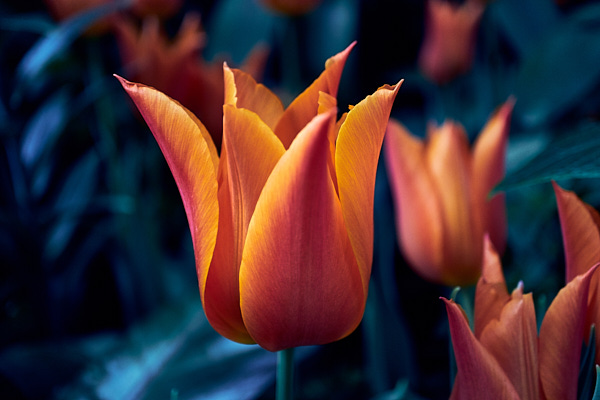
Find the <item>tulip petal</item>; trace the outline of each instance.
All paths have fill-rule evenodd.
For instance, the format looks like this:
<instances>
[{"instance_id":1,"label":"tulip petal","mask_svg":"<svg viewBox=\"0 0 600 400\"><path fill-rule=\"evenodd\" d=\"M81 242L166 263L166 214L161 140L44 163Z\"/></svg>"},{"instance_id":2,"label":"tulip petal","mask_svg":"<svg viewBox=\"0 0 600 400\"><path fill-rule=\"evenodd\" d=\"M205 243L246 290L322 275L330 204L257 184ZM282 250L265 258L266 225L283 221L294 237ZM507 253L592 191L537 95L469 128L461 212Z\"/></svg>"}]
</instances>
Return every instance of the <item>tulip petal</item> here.
<instances>
[{"instance_id":1,"label":"tulip petal","mask_svg":"<svg viewBox=\"0 0 600 400\"><path fill-rule=\"evenodd\" d=\"M480 338L483 329L493 320L499 318L503 308L510 300L502 270L502 266L498 255L488 235L484 236L484 249L482 273L476 287L475 302L474 329L476 338Z\"/></svg>"},{"instance_id":2,"label":"tulip petal","mask_svg":"<svg viewBox=\"0 0 600 400\"><path fill-rule=\"evenodd\" d=\"M460 307L452 301L444 299L449 321L450 330L457 366L457 374L451 399L463 399L468 400L481 398L484 393L486 398L501 399L519 399L517 392L499 364L474 336Z\"/></svg>"},{"instance_id":3,"label":"tulip petal","mask_svg":"<svg viewBox=\"0 0 600 400\"><path fill-rule=\"evenodd\" d=\"M426 160L437 194L440 198L443 234L443 256L444 270L457 281L447 283L464 285L476 282L481 272L482 241L483 231L475 231L474 221L478 219L478 209L472 206L470 199L471 173L471 157L467 137L463 127L447 120L442 126L430 133L427 148Z\"/></svg>"},{"instance_id":4,"label":"tulip petal","mask_svg":"<svg viewBox=\"0 0 600 400\"><path fill-rule=\"evenodd\" d=\"M425 166L425 147L423 142L409 133L401 124L390 118L384 143L385 160L389 177L390 186L395 202L395 213L397 233L404 255L415 270L424 278L437 282L443 281L443 271L439 268L442 264L442 228L439 222L442 219L438 196Z\"/></svg>"},{"instance_id":5,"label":"tulip petal","mask_svg":"<svg viewBox=\"0 0 600 400\"><path fill-rule=\"evenodd\" d=\"M511 115L515 100L509 99L495 114L487 123L478 137L474 146L472 169L472 201L475 209L483 210L481 218L475 221L483 225L476 228L478 232L488 232L495 247L501 254L504 250L506 243L507 226L505 206L505 197L503 193L498 194L490 199L489 195L492 189L503 179L505 172L505 156Z\"/></svg>"},{"instance_id":6,"label":"tulip petal","mask_svg":"<svg viewBox=\"0 0 600 400\"><path fill-rule=\"evenodd\" d=\"M213 260L208 273L204 306L207 317L213 327L222 335L234 341L245 343L253 342L246 329L242 317L240 306L239 272L248 226L263 187L273 168L285 151L281 143L268 126L253 112L227 104L223 107L224 113L224 130L219 179L219 203L220 209L219 230Z\"/></svg>"},{"instance_id":7,"label":"tulip petal","mask_svg":"<svg viewBox=\"0 0 600 400\"><path fill-rule=\"evenodd\" d=\"M367 292L370 275L373 252L373 216L374 192L376 173L379 156L389 117L393 103L402 82L392 86L387 85L380 88L374 93L364 99L350 110L340 128L336 146L335 161L335 166L338 178L339 196L351 243L355 253L361 273L365 292Z\"/></svg>"},{"instance_id":8,"label":"tulip petal","mask_svg":"<svg viewBox=\"0 0 600 400\"><path fill-rule=\"evenodd\" d=\"M578 275L584 274L591 266L600 261L600 214L586 203L580 200L574 192L562 189L557 183L553 183L561 224L566 262L566 282L570 281ZM600 291L600 274L595 272L590 283L588 303L588 311L585 326L593 324L600 327L600 305L599 301ZM600 335L596 335L596 345L600 347ZM596 353L596 362L600 364L600 352ZM589 340L587 328L584 332L585 341Z\"/></svg>"},{"instance_id":9,"label":"tulip petal","mask_svg":"<svg viewBox=\"0 0 600 400\"><path fill-rule=\"evenodd\" d=\"M240 271L241 310L247 329L258 344L271 351L309 344L322 344L343 338L354 330L362 318L366 299L357 265L345 226L341 208L330 177L328 165L329 150L328 135L335 116L334 111L315 117L305 128L282 157L267 181L258 201L248 231Z\"/></svg>"},{"instance_id":10,"label":"tulip petal","mask_svg":"<svg viewBox=\"0 0 600 400\"><path fill-rule=\"evenodd\" d=\"M521 399L528 399L535 400L539 399L538 352L537 329L535 311L531 293L522 295L522 285L513 292L512 299L504 306L498 319L491 320L485 327L480 337L480 342L498 362L515 388Z\"/></svg>"},{"instance_id":11,"label":"tulip petal","mask_svg":"<svg viewBox=\"0 0 600 400\"><path fill-rule=\"evenodd\" d=\"M577 399L577 391L581 349L583 344L585 316L587 309L588 290L591 278L598 265L594 265L585 275L579 275L561 289L546 312L540 329L539 338L540 378L543 391L547 400L559 399L572 400Z\"/></svg>"},{"instance_id":12,"label":"tulip petal","mask_svg":"<svg viewBox=\"0 0 600 400\"><path fill-rule=\"evenodd\" d=\"M177 102L160 92L145 85L132 83L117 76L123 87L133 100L153 133L177 183L185 208L193 240L201 297L204 304L205 285L217 235L219 214L216 173L219 161L216 150L208 132L195 116Z\"/></svg>"},{"instance_id":13,"label":"tulip petal","mask_svg":"<svg viewBox=\"0 0 600 400\"><path fill-rule=\"evenodd\" d=\"M284 111L282 103L278 97L262 84L258 84L251 75L237 69L231 69L224 63L225 93L225 104L230 104L253 111L273 130L281 117Z\"/></svg>"},{"instance_id":14,"label":"tulip petal","mask_svg":"<svg viewBox=\"0 0 600 400\"><path fill-rule=\"evenodd\" d=\"M325 64L325 69L318 78L293 101L284 112L275 129L275 132L287 149L298 133L318 112L318 108L319 92L325 92L337 98L338 86L345 63L351 50L357 42L353 42L343 51L328 59Z\"/></svg>"},{"instance_id":15,"label":"tulip petal","mask_svg":"<svg viewBox=\"0 0 600 400\"><path fill-rule=\"evenodd\" d=\"M566 279L568 283L575 277L586 272L591 266L600 261L600 217L597 211L582 202L574 192L565 190L553 182L554 189L558 208L562 231L566 262Z\"/></svg>"}]
</instances>

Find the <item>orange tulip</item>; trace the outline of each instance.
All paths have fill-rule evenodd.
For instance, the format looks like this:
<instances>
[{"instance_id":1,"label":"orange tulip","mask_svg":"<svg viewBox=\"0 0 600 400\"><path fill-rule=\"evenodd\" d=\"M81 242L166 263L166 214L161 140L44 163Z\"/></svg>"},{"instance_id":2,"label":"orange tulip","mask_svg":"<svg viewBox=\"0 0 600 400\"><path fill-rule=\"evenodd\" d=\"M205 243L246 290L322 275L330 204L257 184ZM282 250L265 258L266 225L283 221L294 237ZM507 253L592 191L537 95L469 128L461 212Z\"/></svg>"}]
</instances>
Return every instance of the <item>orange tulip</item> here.
<instances>
[{"instance_id":1,"label":"orange tulip","mask_svg":"<svg viewBox=\"0 0 600 400\"><path fill-rule=\"evenodd\" d=\"M178 101L201 119L213 137L216 147L220 148L221 143L223 114L222 107L224 99L222 62L206 63L199 55L204 46L205 36L201 26L200 17L194 13L190 13L185 16L177 35L171 43L161 31L160 24L157 18L146 18L140 31L133 22L125 18L119 18L114 25L122 58L125 65L128 78L153 87ZM265 47L257 46L250 54L242 67L258 79L262 74L268 53Z\"/></svg>"},{"instance_id":2,"label":"orange tulip","mask_svg":"<svg viewBox=\"0 0 600 400\"><path fill-rule=\"evenodd\" d=\"M343 338L354 330L362 318L366 300L373 247L373 197L377 162L391 107L399 86L384 86L355 106L336 123L336 96L342 70L352 46L327 61L325 71L284 110L281 101L264 86L256 83L249 74L225 66L225 91L223 143L220 158L206 129L194 115L178 103L155 89L120 79L123 86L134 101L151 129L170 167L181 193L193 239L201 298L208 321L223 336L240 343L256 343L272 351L303 345L322 344Z\"/></svg>"},{"instance_id":3,"label":"orange tulip","mask_svg":"<svg viewBox=\"0 0 600 400\"><path fill-rule=\"evenodd\" d=\"M62 21L83 12L105 5L112 4L116 4L118 0L44 0L53 17L58 21ZM139 17L151 16L167 17L172 15L178 11L182 4L182 0L131 0L127 5L132 12ZM98 34L106 32L110 28L114 14L111 14L95 23L88 31L89 34Z\"/></svg>"},{"instance_id":4,"label":"orange tulip","mask_svg":"<svg viewBox=\"0 0 600 400\"><path fill-rule=\"evenodd\" d=\"M594 208L580 200L574 192L562 189L553 181L558 208L564 244L566 263L566 281L570 283L576 276L586 273L591 267L600 262L600 215ZM586 326L588 328L593 324L600 327L600 277L596 272L592 278L590 285ZM600 334L596 338L596 348L600 349ZM600 363L600 350L596 355L596 363ZM590 330L586 329L586 341L587 335Z\"/></svg>"},{"instance_id":5,"label":"orange tulip","mask_svg":"<svg viewBox=\"0 0 600 400\"><path fill-rule=\"evenodd\" d=\"M531 293L523 294L522 282L509 296L507 291L499 258L489 240L486 240L482 275L477 285L475 297L474 334L462 310L454 301L445 300L457 367L457 372L451 399L479 399L484 392L486 398L501 399L547 399L575 400L577 396L580 355L583 341L588 292L593 270L578 276L561 289L546 312L538 336L535 312Z\"/></svg>"},{"instance_id":6,"label":"orange tulip","mask_svg":"<svg viewBox=\"0 0 600 400\"><path fill-rule=\"evenodd\" d=\"M421 46L418 63L424 75L434 82L441 84L445 83L466 72L470 69L474 58L476 40L479 23L485 7L483 2L476 0L467 0L460 4L446 0L428 0L426 9L425 32L423 42Z\"/></svg>"},{"instance_id":7,"label":"orange tulip","mask_svg":"<svg viewBox=\"0 0 600 400\"><path fill-rule=\"evenodd\" d=\"M428 280L448 285L467 285L475 283L480 275L482 254L482 242L484 234L488 232L495 247L503 251L506 237L505 203L503 194L499 194L488 200L489 191L503 178L505 150L513 101L507 101L487 123L471 151L463 127L452 122L446 122L439 128L431 130L425 142L413 136L399 123L390 120L384 148L392 193L396 206L396 225L400 245L406 258L415 271Z\"/></svg>"},{"instance_id":8,"label":"orange tulip","mask_svg":"<svg viewBox=\"0 0 600 400\"><path fill-rule=\"evenodd\" d=\"M315 8L320 4L322 0L260 0L262 4L268 8L277 12L289 15L300 15L305 14L311 11Z\"/></svg>"}]
</instances>

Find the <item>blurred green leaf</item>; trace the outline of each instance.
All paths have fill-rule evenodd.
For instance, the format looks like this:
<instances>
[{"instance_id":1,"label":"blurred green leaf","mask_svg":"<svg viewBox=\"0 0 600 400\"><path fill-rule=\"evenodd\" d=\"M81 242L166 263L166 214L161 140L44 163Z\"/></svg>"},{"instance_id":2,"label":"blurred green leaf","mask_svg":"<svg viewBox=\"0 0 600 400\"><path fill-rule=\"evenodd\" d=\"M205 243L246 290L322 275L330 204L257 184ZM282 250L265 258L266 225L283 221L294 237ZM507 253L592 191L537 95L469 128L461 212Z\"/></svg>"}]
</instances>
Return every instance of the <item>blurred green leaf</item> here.
<instances>
[{"instance_id":1,"label":"blurred green leaf","mask_svg":"<svg viewBox=\"0 0 600 400\"><path fill-rule=\"evenodd\" d=\"M596 365L596 383L594 393L592 399L593 400L600 400L600 366Z\"/></svg>"},{"instance_id":2,"label":"blurred green leaf","mask_svg":"<svg viewBox=\"0 0 600 400\"><path fill-rule=\"evenodd\" d=\"M24 129L21 147L21 160L26 167L31 168L39 159L45 151L51 150L52 146L64 128L67 122L70 109L67 105L69 100L69 96L66 89L63 88L55 93L37 109L36 113L32 115Z\"/></svg>"},{"instance_id":3,"label":"blurred green leaf","mask_svg":"<svg viewBox=\"0 0 600 400\"><path fill-rule=\"evenodd\" d=\"M572 133L567 132L548 144L546 148L533 158L521 168L508 175L494 190L495 192L507 190L554 180L576 178L600 178L600 123L587 123L574 129Z\"/></svg>"},{"instance_id":4,"label":"blurred green leaf","mask_svg":"<svg viewBox=\"0 0 600 400\"><path fill-rule=\"evenodd\" d=\"M29 32L41 34L45 34L55 28L56 24L46 15L34 14L18 14L8 17L0 18L0 29L18 32Z\"/></svg>"},{"instance_id":5,"label":"blurred green leaf","mask_svg":"<svg viewBox=\"0 0 600 400\"><path fill-rule=\"evenodd\" d=\"M557 7L553 2L545 0L501 0L503 1L490 2L489 7L491 12L498 20L503 27L503 31L519 54L524 55L530 54L538 47L541 40L554 32L557 25L560 21L560 13ZM531 17L535 14L535 18Z\"/></svg>"},{"instance_id":6,"label":"blurred green leaf","mask_svg":"<svg viewBox=\"0 0 600 400\"><path fill-rule=\"evenodd\" d=\"M581 7L553 30L551 35L546 37L536 48L527 54L517 78L515 96L518 100L515 109L515 113L527 126L537 126L551 123L559 119L566 113L578 107L593 90L597 89L600 82L600 68L598 68L600 57L600 4L594 3Z\"/></svg>"},{"instance_id":7,"label":"blurred green leaf","mask_svg":"<svg viewBox=\"0 0 600 400\"><path fill-rule=\"evenodd\" d=\"M90 203L96 186L99 161L95 152L91 151L81 157L79 161L72 168L55 202L54 208L57 218L49 233L44 252L45 257L51 259L55 259L63 252L70 242L75 231L80 222L79 219L82 213L89 209Z\"/></svg>"},{"instance_id":8,"label":"blurred green leaf","mask_svg":"<svg viewBox=\"0 0 600 400\"><path fill-rule=\"evenodd\" d=\"M119 0L89 10L64 21L42 38L27 52L18 66L17 71L17 89L13 95L12 102L18 102L29 84L40 78L42 73L45 69L50 64L69 47L74 40L96 21L115 11L125 8L130 5L131 0Z\"/></svg>"},{"instance_id":9,"label":"blurred green leaf","mask_svg":"<svg viewBox=\"0 0 600 400\"><path fill-rule=\"evenodd\" d=\"M580 363L580 368L578 382L578 399L586 400L591 398L594 390L596 376L595 371L596 341L595 326L592 325L589 338L587 345L583 346Z\"/></svg>"}]
</instances>

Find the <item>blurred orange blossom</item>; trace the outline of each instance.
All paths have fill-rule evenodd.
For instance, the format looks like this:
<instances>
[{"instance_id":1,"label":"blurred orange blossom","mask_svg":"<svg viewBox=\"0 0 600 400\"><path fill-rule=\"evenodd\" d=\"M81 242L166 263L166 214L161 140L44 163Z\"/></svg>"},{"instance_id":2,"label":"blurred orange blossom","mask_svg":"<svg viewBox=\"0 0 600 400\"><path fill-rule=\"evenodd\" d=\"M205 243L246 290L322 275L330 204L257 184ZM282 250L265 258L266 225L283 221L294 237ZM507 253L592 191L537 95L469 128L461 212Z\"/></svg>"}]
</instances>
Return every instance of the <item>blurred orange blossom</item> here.
<instances>
[{"instance_id":1,"label":"blurred orange blossom","mask_svg":"<svg viewBox=\"0 0 600 400\"><path fill-rule=\"evenodd\" d=\"M419 66L424 75L437 84L443 84L468 71L471 67L474 58L477 33L481 17L485 8L485 3L480 0L467 0L460 4L446 0L428 0L426 7L425 32L418 60Z\"/></svg>"},{"instance_id":2,"label":"blurred orange blossom","mask_svg":"<svg viewBox=\"0 0 600 400\"><path fill-rule=\"evenodd\" d=\"M143 17L152 15L166 18L176 13L180 8L183 0L81 0L44 0L53 18L58 21L62 21L81 13L104 5L114 4L120 1L128 6L129 10L139 17ZM115 14L112 14L94 23L87 32L92 35L97 34L104 33L110 29L111 21Z\"/></svg>"},{"instance_id":3,"label":"blurred orange blossom","mask_svg":"<svg viewBox=\"0 0 600 400\"><path fill-rule=\"evenodd\" d=\"M151 129L171 169L182 197L193 239L201 298L208 321L223 336L240 343L257 343L265 349L276 351L297 346L328 343L345 337L357 327L363 315L367 294L373 248L373 198L377 162L391 107L400 85L382 87L353 107L336 122L336 99L339 81L352 46L327 60L325 71L284 110L282 103L273 93L246 73L225 66L225 93L223 143L220 156L203 124L186 108L157 90L119 78Z\"/></svg>"},{"instance_id":4,"label":"blurred orange blossom","mask_svg":"<svg viewBox=\"0 0 600 400\"><path fill-rule=\"evenodd\" d=\"M514 101L508 100L488 121L471 150L463 126L447 120L441 127L429 129L428 136L425 141L413 136L398 121L390 120L384 149L391 190L395 205L396 225L400 246L407 260L416 272L425 278L434 282L452 286L474 284L480 275L483 250L482 240L487 231L496 248L501 251L505 248L506 234L505 199L502 193L488 199L491 190L500 182L504 175L505 154L510 118Z\"/></svg>"},{"instance_id":5,"label":"blurred orange blossom","mask_svg":"<svg viewBox=\"0 0 600 400\"><path fill-rule=\"evenodd\" d=\"M558 292L544 316L538 336L535 310L531 292L524 295L522 282L509 296L498 256L490 242L486 237L483 271L476 288L473 333L461 307L452 301L444 299L446 306L457 367L457 373L451 396L452 400L481 398L483 392L486 398L501 399L516 399L577 400L580 358L584 335L588 293L594 267L584 274L576 277Z\"/></svg>"},{"instance_id":6,"label":"blurred orange blossom","mask_svg":"<svg viewBox=\"0 0 600 400\"><path fill-rule=\"evenodd\" d=\"M210 133L218 149L221 145L224 94L223 61L205 62L201 56L201 52L204 47L206 38L201 25L200 15L188 12L184 18L178 33L172 42L167 39L157 18L150 17L145 19L140 30L131 19L121 16L114 21L114 27L122 59L129 79L153 87L178 101L198 117ZM251 51L242 68L258 80L262 75L268 54L267 48L259 45Z\"/></svg>"},{"instance_id":7,"label":"blurred orange blossom","mask_svg":"<svg viewBox=\"0 0 600 400\"><path fill-rule=\"evenodd\" d=\"M305 14L311 11L317 7L323 0L259 0L264 6L270 9L283 14L292 15L300 15Z\"/></svg>"}]
</instances>

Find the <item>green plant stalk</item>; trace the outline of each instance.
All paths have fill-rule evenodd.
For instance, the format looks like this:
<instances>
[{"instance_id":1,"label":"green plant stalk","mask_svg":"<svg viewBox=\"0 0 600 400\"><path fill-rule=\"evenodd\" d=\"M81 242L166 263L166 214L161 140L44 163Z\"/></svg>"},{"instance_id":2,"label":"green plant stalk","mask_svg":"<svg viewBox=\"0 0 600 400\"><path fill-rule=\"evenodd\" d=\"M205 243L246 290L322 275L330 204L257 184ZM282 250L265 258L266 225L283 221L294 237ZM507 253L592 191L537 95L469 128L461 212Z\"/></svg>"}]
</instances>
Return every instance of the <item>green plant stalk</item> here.
<instances>
[{"instance_id":1,"label":"green plant stalk","mask_svg":"<svg viewBox=\"0 0 600 400\"><path fill-rule=\"evenodd\" d=\"M276 390L276 400L293 400L293 356L294 348L288 348L290 349L281 350L277 354Z\"/></svg>"}]
</instances>

